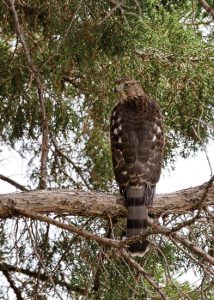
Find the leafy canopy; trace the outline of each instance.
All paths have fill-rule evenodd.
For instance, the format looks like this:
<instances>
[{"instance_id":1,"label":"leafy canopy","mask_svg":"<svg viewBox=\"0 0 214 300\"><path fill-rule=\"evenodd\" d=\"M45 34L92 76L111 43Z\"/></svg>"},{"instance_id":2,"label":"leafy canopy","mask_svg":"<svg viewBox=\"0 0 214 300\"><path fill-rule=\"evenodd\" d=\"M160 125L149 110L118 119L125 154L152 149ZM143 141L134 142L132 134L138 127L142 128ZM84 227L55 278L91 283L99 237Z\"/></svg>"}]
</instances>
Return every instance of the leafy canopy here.
<instances>
[{"instance_id":1,"label":"leafy canopy","mask_svg":"<svg viewBox=\"0 0 214 300\"><path fill-rule=\"evenodd\" d=\"M19 20L30 55L37 69L43 88L49 129L48 178L48 187L71 187L109 191L115 190L111 162L109 135L109 121L111 112L117 101L112 91L115 79L128 75L140 80L147 94L158 101L165 117L166 144L165 165L172 163L177 155L187 157L198 150L213 136L214 108L213 92L214 88L214 46L213 23L208 13L202 10L197 1L183 0L167 0L127 1L122 5L115 5L115 1L96 0L80 1L75 0L51 1L37 0L35 1L14 1ZM26 222L19 225L14 221L2 221L0 228L1 260L9 264L6 269L14 272L13 279L27 298L34 298L35 290L56 297L56 290L45 270L52 270L52 280L64 297L83 295L91 299L127 299L131 297L138 299L160 299L156 291L135 271L111 249L105 252L95 242L82 239L75 235L62 230L55 231L36 222ZM41 153L42 117L36 82L29 68L26 58L26 54L16 33L14 19L7 0L0 2L0 125L1 147L6 145L17 150L21 156L29 160L29 183L31 187L37 186L39 178L39 161ZM145 261L139 261L150 274L162 285L165 292L170 299L198 299L202 294L209 300L213 299L212 293L205 269L197 266L188 251L183 251L169 240L159 235L154 237L152 250ZM212 233L211 227L203 224L195 223L192 228L181 232L186 239L196 241L202 249L212 249L211 237ZM168 272L174 275L186 272L190 267L199 275L204 276L203 288L194 289L187 283L182 284L169 278ZM65 216L63 221L100 234L106 227L106 221ZM170 216L164 222L170 226L181 222L181 216ZM124 223L120 220L115 229L115 237L120 238ZM4 285L0 290L1 299L7 299L7 289ZM35 246L45 265L41 266L35 253ZM11 226L16 236L14 246L11 237ZM2 274L7 274L0 263ZM192 217L184 215L182 221ZM34 285L35 277L39 283Z\"/></svg>"},{"instance_id":2,"label":"leafy canopy","mask_svg":"<svg viewBox=\"0 0 214 300\"><path fill-rule=\"evenodd\" d=\"M66 185L80 186L84 185L77 171L81 170L89 185L93 188L103 190L111 190L112 176L109 143L109 119L111 111L117 100L112 92L114 80L125 75L129 75L140 80L146 92L159 102L165 117L165 124L167 140L165 157L167 162L173 161L177 154L186 157L199 149L213 134L213 128L209 126L213 121L213 89L214 85L213 68L214 63L212 25L209 34L205 39L203 33L195 23L207 18L196 4L193 13L191 1L128 1L123 9L114 9L113 1L88 1L84 4L80 1L45 1L39 0L26 3L17 1L16 8L31 56L39 71L44 87L45 99L50 131L49 160L49 185L56 186ZM13 16L3 1L1 5L0 64L1 68L0 77L0 129L2 142L16 149L21 155L37 159L40 155L41 117L36 84L28 67L24 50L16 34ZM56 141L63 153L75 162L77 169L68 162L66 158L58 157L52 139ZM34 167L28 171L36 183L38 179L38 169ZM60 168L66 169L66 175L60 172ZM73 178L73 183L68 180L68 175Z\"/></svg>"}]
</instances>

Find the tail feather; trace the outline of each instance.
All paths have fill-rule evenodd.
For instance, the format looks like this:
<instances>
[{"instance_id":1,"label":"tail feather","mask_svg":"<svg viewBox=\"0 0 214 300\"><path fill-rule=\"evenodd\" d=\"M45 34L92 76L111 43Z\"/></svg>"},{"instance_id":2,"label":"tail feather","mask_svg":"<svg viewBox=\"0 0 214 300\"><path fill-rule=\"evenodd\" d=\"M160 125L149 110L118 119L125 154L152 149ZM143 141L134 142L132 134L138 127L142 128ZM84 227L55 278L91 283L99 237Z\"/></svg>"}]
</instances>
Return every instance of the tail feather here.
<instances>
[{"instance_id":1,"label":"tail feather","mask_svg":"<svg viewBox=\"0 0 214 300\"><path fill-rule=\"evenodd\" d=\"M129 187L126 192L126 198L128 209L127 224L127 228L126 237L129 238L141 235L142 234L146 234L148 230L148 221L147 223L148 215L148 210L146 205L151 202L154 194L154 191L150 189L150 194L148 191L148 187L145 183L145 185L139 188L133 187ZM143 256L147 252L149 248L149 243L146 238L139 241L135 242L128 247L129 252L133 255Z\"/></svg>"}]
</instances>

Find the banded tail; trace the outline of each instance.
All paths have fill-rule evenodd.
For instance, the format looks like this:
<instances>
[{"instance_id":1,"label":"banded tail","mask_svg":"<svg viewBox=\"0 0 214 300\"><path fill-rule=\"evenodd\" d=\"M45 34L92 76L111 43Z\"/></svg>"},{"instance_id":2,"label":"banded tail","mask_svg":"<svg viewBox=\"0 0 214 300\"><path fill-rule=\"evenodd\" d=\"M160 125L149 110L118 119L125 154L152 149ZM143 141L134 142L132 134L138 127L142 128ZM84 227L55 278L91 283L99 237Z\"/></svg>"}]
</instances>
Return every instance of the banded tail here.
<instances>
[{"instance_id":1,"label":"banded tail","mask_svg":"<svg viewBox=\"0 0 214 300\"><path fill-rule=\"evenodd\" d=\"M146 234L148 230L148 212L147 205L151 205L154 195L154 187L150 188L145 182L144 186L136 188L137 187L129 187L126 191L126 200L128 208L127 224L127 228L126 237L129 238L143 234ZM142 240L135 242L128 247L128 251L134 256L143 256L149 249L149 242L145 239L142 238Z\"/></svg>"}]
</instances>

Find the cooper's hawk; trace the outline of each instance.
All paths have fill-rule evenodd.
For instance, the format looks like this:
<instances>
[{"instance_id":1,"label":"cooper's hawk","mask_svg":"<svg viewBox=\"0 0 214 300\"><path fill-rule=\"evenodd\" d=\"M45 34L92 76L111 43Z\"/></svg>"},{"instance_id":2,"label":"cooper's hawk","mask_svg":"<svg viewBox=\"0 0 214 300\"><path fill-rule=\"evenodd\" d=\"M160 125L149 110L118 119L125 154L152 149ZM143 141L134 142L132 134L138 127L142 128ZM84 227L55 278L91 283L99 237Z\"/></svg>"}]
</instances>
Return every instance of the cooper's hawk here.
<instances>
[{"instance_id":1,"label":"cooper's hawk","mask_svg":"<svg viewBox=\"0 0 214 300\"><path fill-rule=\"evenodd\" d=\"M152 205L156 184L160 177L163 154L164 143L163 124L162 115L159 107L156 102L151 99L144 93L143 89L138 81L129 78L125 78L116 81L115 92L119 94L120 98L120 102L116 106L113 111L111 117L111 145L113 166L116 180L120 188L120 192L125 197L128 210L126 237L131 237L146 233L148 229L147 221L148 215L148 206ZM129 250L134 255L143 255L148 249L149 242L145 238L140 241L135 242L129 246Z\"/></svg>"}]
</instances>

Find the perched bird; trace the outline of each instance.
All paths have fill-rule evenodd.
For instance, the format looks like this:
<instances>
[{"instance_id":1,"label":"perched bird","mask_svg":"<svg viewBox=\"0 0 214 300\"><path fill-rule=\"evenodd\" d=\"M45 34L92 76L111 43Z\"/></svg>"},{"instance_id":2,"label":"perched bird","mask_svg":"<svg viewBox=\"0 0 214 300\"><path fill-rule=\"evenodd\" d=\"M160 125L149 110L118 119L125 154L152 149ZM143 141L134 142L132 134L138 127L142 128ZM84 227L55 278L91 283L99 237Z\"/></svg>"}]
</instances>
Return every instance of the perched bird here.
<instances>
[{"instance_id":1,"label":"perched bird","mask_svg":"<svg viewBox=\"0 0 214 300\"><path fill-rule=\"evenodd\" d=\"M128 209L126 238L130 238L142 234L146 234L148 230L148 206L152 205L155 192L155 187L160 177L164 146L163 118L158 104L152 99L146 95L139 81L128 78L124 78L116 81L115 91L119 96L119 102L112 111L111 120L111 145L113 166L115 177L120 189L120 192L125 198ZM149 242L144 237L139 241L135 242L127 248L133 255L143 256L149 248Z\"/></svg>"}]
</instances>

